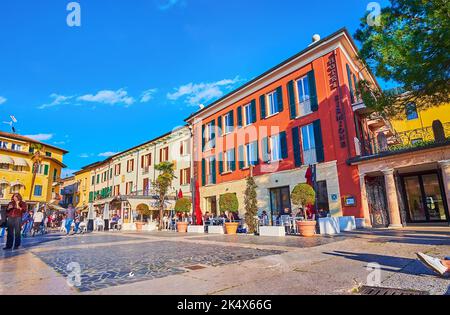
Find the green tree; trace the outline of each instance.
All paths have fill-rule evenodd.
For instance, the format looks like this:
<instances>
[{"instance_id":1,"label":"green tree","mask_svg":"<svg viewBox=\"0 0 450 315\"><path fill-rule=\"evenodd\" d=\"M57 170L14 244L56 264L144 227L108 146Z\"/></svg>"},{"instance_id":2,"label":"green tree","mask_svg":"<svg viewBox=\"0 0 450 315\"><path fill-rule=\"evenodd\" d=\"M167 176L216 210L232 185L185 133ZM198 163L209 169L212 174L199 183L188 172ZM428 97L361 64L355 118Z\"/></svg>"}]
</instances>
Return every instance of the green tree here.
<instances>
[{"instance_id":1,"label":"green tree","mask_svg":"<svg viewBox=\"0 0 450 315\"><path fill-rule=\"evenodd\" d=\"M159 196L158 203L160 216L160 220L159 229L162 230L163 226L163 219L165 206L165 202L168 196L169 190L172 185L173 180L176 178L174 174L174 164L170 162L163 162L155 166L155 170L161 172L157 178L154 182L153 185L157 195Z\"/></svg>"},{"instance_id":2,"label":"green tree","mask_svg":"<svg viewBox=\"0 0 450 315\"><path fill-rule=\"evenodd\" d=\"M189 213L192 209L192 203L190 199L186 198L180 198L182 199L178 199L175 205L175 211L179 213Z\"/></svg>"},{"instance_id":3,"label":"green tree","mask_svg":"<svg viewBox=\"0 0 450 315\"><path fill-rule=\"evenodd\" d=\"M221 195L219 199L219 205L222 212L228 211L234 213L238 212L239 208L239 203L236 194L232 193L226 193L228 194Z\"/></svg>"},{"instance_id":4,"label":"green tree","mask_svg":"<svg viewBox=\"0 0 450 315\"><path fill-rule=\"evenodd\" d=\"M316 200L316 194L314 190L310 185L306 184L298 184L294 189L291 195L292 202L295 206L300 207L298 208L303 207L304 215L305 219L306 217L307 219L306 206L310 205L314 205Z\"/></svg>"},{"instance_id":5,"label":"green tree","mask_svg":"<svg viewBox=\"0 0 450 315\"><path fill-rule=\"evenodd\" d=\"M366 14L355 35L356 39L362 43L360 54L366 65L374 71L375 75L385 80L400 84L401 90L408 93L383 93L363 80L358 88L365 103L368 107L391 116L404 111L407 104L414 102L419 109L436 106L449 101L450 89L450 2L446 0L390 0L390 6L381 9L380 23L373 25L369 25Z\"/></svg>"},{"instance_id":6,"label":"green tree","mask_svg":"<svg viewBox=\"0 0 450 315\"><path fill-rule=\"evenodd\" d=\"M257 201L257 194L256 190L257 186L253 177L249 176L247 179L247 184L245 192L245 196L244 201L246 213L245 214L245 221L248 227L250 233L255 233L257 228L257 222L255 218L258 212Z\"/></svg>"}]
</instances>

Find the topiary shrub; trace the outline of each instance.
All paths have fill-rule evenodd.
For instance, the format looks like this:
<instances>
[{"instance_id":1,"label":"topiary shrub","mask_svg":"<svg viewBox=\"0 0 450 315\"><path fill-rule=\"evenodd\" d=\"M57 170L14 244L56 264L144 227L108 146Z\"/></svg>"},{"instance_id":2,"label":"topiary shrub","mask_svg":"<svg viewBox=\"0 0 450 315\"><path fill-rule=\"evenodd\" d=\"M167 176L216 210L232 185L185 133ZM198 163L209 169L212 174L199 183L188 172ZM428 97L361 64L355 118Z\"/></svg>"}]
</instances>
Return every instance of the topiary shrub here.
<instances>
[{"instance_id":1,"label":"topiary shrub","mask_svg":"<svg viewBox=\"0 0 450 315\"><path fill-rule=\"evenodd\" d=\"M186 198L181 198L176 201L175 207L175 211L181 213L186 213L191 212L192 208L192 203L190 199Z\"/></svg>"},{"instance_id":2,"label":"topiary shrub","mask_svg":"<svg viewBox=\"0 0 450 315\"><path fill-rule=\"evenodd\" d=\"M220 210L224 212L227 211L235 213L239 211L239 203L236 194L232 193L226 193L228 194L221 195L219 199L219 202Z\"/></svg>"},{"instance_id":3,"label":"topiary shrub","mask_svg":"<svg viewBox=\"0 0 450 315\"><path fill-rule=\"evenodd\" d=\"M292 202L295 206L300 207L298 208L303 207L304 213L305 218L307 218L306 210L306 206L310 205L314 205L316 201L316 194L314 190L310 185L306 184L298 184L294 189L292 192L291 196Z\"/></svg>"}]
</instances>

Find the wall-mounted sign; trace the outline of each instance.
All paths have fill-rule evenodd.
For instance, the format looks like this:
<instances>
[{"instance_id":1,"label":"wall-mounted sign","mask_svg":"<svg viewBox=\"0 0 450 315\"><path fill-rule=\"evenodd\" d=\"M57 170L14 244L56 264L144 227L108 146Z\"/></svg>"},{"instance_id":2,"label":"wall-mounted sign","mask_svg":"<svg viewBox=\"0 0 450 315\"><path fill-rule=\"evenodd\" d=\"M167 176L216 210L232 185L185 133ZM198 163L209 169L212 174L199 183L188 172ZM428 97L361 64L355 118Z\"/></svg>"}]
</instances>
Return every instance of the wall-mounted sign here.
<instances>
[{"instance_id":1,"label":"wall-mounted sign","mask_svg":"<svg viewBox=\"0 0 450 315\"><path fill-rule=\"evenodd\" d=\"M353 196L348 196L344 197L344 206L347 207L355 207L356 205L356 198Z\"/></svg>"},{"instance_id":2,"label":"wall-mounted sign","mask_svg":"<svg viewBox=\"0 0 450 315\"><path fill-rule=\"evenodd\" d=\"M332 194L331 196L331 200L334 202L336 202L338 199L338 195L336 194Z\"/></svg>"},{"instance_id":3,"label":"wall-mounted sign","mask_svg":"<svg viewBox=\"0 0 450 315\"><path fill-rule=\"evenodd\" d=\"M329 77L329 82L331 90L334 90L338 88L338 80L337 65L335 55L334 57L334 54L329 57L329 60L327 64L327 69Z\"/></svg>"}]
</instances>

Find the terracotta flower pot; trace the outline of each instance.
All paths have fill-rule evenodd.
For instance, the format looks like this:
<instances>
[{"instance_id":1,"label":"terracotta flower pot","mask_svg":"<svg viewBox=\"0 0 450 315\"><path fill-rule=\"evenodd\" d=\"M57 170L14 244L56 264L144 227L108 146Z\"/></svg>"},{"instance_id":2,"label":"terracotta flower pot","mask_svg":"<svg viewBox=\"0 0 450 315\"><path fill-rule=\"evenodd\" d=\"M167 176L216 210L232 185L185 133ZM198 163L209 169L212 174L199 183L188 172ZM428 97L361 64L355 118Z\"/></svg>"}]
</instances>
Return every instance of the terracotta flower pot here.
<instances>
[{"instance_id":1,"label":"terracotta flower pot","mask_svg":"<svg viewBox=\"0 0 450 315\"><path fill-rule=\"evenodd\" d=\"M226 233L229 235L235 235L237 234L237 230L239 226L239 223L225 223Z\"/></svg>"},{"instance_id":2,"label":"terracotta flower pot","mask_svg":"<svg viewBox=\"0 0 450 315\"><path fill-rule=\"evenodd\" d=\"M317 222L315 221L298 221L296 222L298 229L298 230L301 236L306 237L312 237L316 235L316 228Z\"/></svg>"},{"instance_id":3,"label":"terracotta flower pot","mask_svg":"<svg viewBox=\"0 0 450 315\"><path fill-rule=\"evenodd\" d=\"M177 222L177 229L178 233L187 233L188 225L188 223L186 222Z\"/></svg>"},{"instance_id":4,"label":"terracotta flower pot","mask_svg":"<svg viewBox=\"0 0 450 315\"><path fill-rule=\"evenodd\" d=\"M136 227L137 231L141 231L143 230L143 226L146 224L142 222L135 222Z\"/></svg>"}]
</instances>

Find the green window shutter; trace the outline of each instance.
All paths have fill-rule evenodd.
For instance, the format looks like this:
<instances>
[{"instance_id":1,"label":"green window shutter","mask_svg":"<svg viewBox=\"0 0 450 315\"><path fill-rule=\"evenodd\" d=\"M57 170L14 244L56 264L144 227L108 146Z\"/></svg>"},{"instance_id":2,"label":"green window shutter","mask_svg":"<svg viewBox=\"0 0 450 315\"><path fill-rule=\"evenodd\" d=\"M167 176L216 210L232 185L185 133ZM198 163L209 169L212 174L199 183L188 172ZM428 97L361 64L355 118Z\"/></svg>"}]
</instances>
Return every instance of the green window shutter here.
<instances>
[{"instance_id":1,"label":"green window shutter","mask_svg":"<svg viewBox=\"0 0 450 315\"><path fill-rule=\"evenodd\" d=\"M92 192L90 192L89 195L89 202L92 202L93 200L94 193Z\"/></svg>"},{"instance_id":2,"label":"green window shutter","mask_svg":"<svg viewBox=\"0 0 450 315\"><path fill-rule=\"evenodd\" d=\"M202 186L205 186L206 184L206 160L204 159L202 159Z\"/></svg>"},{"instance_id":3,"label":"green window shutter","mask_svg":"<svg viewBox=\"0 0 450 315\"><path fill-rule=\"evenodd\" d=\"M288 152L287 137L286 132L282 132L280 135L281 149L282 157L283 159L287 159L288 157Z\"/></svg>"},{"instance_id":4,"label":"green window shutter","mask_svg":"<svg viewBox=\"0 0 450 315\"><path fill-rule=\"evenodd\" d=\"M233 149L233 154L232 156L233 160L231 166L231 170L232 172L236 171L237 162L236 155L236 151L237 150Z\"/></svg>"},{"instance_id":5,"label":"green window shutter","mask_svg":"<svg viewBox=\"0 0 450 315\"><path fill-rule=\"evenodd\" d=\"M300 140L299 129L300 128L296 127L292 129L293 148L294 150L295 165L296 167L300 167L302 165L302 161L300 145Z\"/></svg>"},{"instance_id":6,"label":"green window shutter","mask_svg":"<svg viewBox=\"0 0 450 315\"><path fill-rule=\"evenodd\" d=\"M244 147L242 144L241 147L240 145L238 149L239 153L238 151L239 161L239 168L240 170L244 169L245 163L244 159L245 159L244 151Z\"/></svg>"},{"instance_id":7,"label":"green window shutter","mask_svg":"<svg viewBox=\"0 0 450 315\"><path fill-rule=\"evenodd\" d=\"M205 151L206 143L205 135L206 125L203 125L202 128L202 152L204 152Z\"/></svg>"},{"instance_id":8,"label":"green window shutter","mask_svg":"<svg viewBox=\"0 0 450 315\"><path fill-rule=\"evenodd\" d=\"M308 80L309 82L310 94L311 110L314 112L318 111L319 107L318 100L316 84L315 75L315 71L313 70L308 73Z\"/></svg>"},{"instance_id":9,"label":"green window shutter","mask_svg":"<svg viewBox=\"0 0 450 315\"><path fill-rule=\"evenodd\" d=\"M360 96L358 85L358 81L356 75L354 74L352 75L353 79L353 84L355 89L354 93L355 97L355 102L357 101L356 98Z\"/></svg>"},{"instance_id":10,"label":"green window shutter","mask_svg":"<svg viewBox=\"0 0 450 315\"><path fill-rule=\"evenodd\" d=\"M44 175L46 175L46 177L49 173L49 165L44 165Z\"/></svg>"},{"instance_id":11,"label":"green window shutter","mask_svg":"<svg viewBox=\"0 0 450 315\"><path fill-rule=\"evenodd\" d=\"M243 124L243 114L242 110L243 110L242 106L239 106L237 109L237 126L238 128L242 128Z\"/></svg>"},{"instance_id":12,"label":"green window shutter","mask_svg":"<svg viewBox=\"0 0 450 315\"><path fill-rule=\"evenodd\" d=\"M320 120L316 120L313 124L314 130L314 134L316 147L316 151L317 159L318 163L321 163L325 161L324 150L323 139Z\"/></svg>"},{"instance_id":13,"label":"green window shutter","mask_svg":"<svg viewBox=\"0 0 450 315\"><path fill-rule=\"evenodd\" d=\"M289 98L290 117L291 119L295 119L297 116L296 106L295 97L294 81L290 81L287 86Z\"/></svg>"},{"instance_id":14,"label":"green window shutter","mask_svg":"<svg viewBox=\"0 0 450 315\"><path fill-rule=\"evenodd\" d=\"M252 165L257 166L259 163L259 148L258 141L256 141L252 143L253 153L254 158L255 156L255 160L251 161L252 163Z\"/></svg>"},{"instance_id":15,"label":"green window shutter","mask_svg":"<svg viewBox=\"0 0 450 315\"><path fill-rule=\"evenodd\" d=\"M283 99L283 89L281 85L280 87L278 87L276 91L277 91L277 95L278 111L279 113L283 112L284 108Z\"/></svg>"},{"instance_id":16,"label":"green window shutter","mask_svg":"<svg viewBox=\"0 0 450 315\"><path fill-rule=\"evenodd\" d=\"M224 155L221 151L219 154L219 174L223 174L224 172Z\"/></svg>"},{"instance_id":17,"label":"green window shutter","mask_svg":"<svg viewBox=\"0 0 450 315\"><path fill-rule=\"evenodd\" d=\"M215 148L216 146L216 123L214 119L212 122L212 127L213 129L211 143L211 148Z\"/></svg>"},{"instance_id":18,"label":"green window shutter","mask_svg":"<svg viewBox=\"0 0 450 315\"><path fill-rule=\"evenodd\" d=\"M215 184L216 184L217 180L216 167L216 159L214 158L212 158L210 163L212 164L212 168L211 166L212 172L212 183Z\"/></svg>"},{"instance_id":19,"label":"green window shutter","mask_svg":"<svg viewBox=\"0 0 450 315\"><path fill-rule=\"evenodd\" d=\"M222 123L223 119L222 116L219 116L218 119L218 133L219 137L223 135L224 131L223 133L223 121Z\"/></svg>"},{"instance_id":20,"label":"green window shutter","mask_svg":"<svg viewBox=\"0 0 450 315\"><path fill-rule=\"evenodd\" d=\"M348 79L349 88L351 100L351 103L354 104L355 100L354 95L354 91L352 81L352 75L350 67L347 63L346 66L346 67Z\"/></svg>"},{"instance_id":21,"label":"green window shutter","mask_svg":"<svg viewBox=\"0 0 450 315\"><path fill-rule=\"evenodd\" d=\"M254 100L256 99L252 100L250 107L251 105L251 111L252 115L251 119L252 123L256 123L257 119L256 104L256 100Z\"/></svg>"},{"instance_id":22,"label":"green window shutter","mask_svg":"<svg viewBox=\"0 0 450 315\"><path fill-rule=\"evenodd\" d=\"M231 118L231 125L230 132L233 132L234 130L235 124L234 115L234 111L230 111L229 114Z\"/></svg>"},{"instance_id":23,"label":"green window shutter","mask_svg":"<svg viewBox=\"0 0 450 315\"><path fill-rule=\"evenodd\" d=\"M265 94L260 96L260 105L261 113L260 111L261 120L264 120L266 117L266 96Z\"/></svg>"},{"instance_id":24,"label":"green window shutter","mask_svg":"<svg viewBox=\"0 0 450 315\"><path fill-rule=\"evenodd\" d=\"M264 163L268 163L270 160L269 150L268 141L268 137L266 137L262 139L262 155L263 161Z\"/></svg>"}]
</instances>

